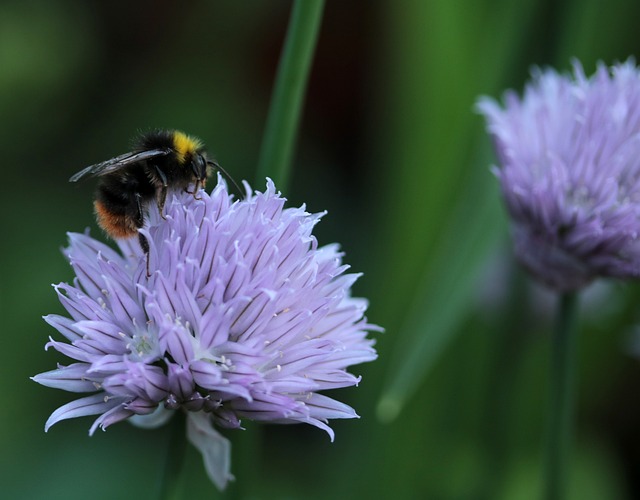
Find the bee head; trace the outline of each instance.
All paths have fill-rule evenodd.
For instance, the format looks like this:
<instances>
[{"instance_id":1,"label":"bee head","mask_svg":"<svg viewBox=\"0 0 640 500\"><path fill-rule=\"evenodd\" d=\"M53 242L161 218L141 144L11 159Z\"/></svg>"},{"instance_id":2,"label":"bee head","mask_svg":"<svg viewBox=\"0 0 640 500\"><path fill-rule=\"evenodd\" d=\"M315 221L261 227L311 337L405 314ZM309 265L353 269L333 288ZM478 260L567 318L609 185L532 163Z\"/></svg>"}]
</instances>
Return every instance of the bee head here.
<instances>
[{"instance_id":1,"label":"bee head","mask_svg":"<svg viewBox=\"0 0 640 500\"><path fill-rule=\"evenodd\" d=\"M206 181L209 174L208 163L206 159L203 154L197 153L192 158L189 162L189 164L194 181L195 181L194 196L196 196L196 192L201 188L205 188Z\"/></svg>"},{"instance_id":2,"label":"bee head","mask_svg":"<svg viewBox=\"0 0 640 500\"><path fill-rule=\"evenodd\" d=\"M197 182L204 186L207 178L211 171L207 164L209 163L203 154L195 154L191 162L191 168L195 178Z\"/></svg>"}]
</instances>

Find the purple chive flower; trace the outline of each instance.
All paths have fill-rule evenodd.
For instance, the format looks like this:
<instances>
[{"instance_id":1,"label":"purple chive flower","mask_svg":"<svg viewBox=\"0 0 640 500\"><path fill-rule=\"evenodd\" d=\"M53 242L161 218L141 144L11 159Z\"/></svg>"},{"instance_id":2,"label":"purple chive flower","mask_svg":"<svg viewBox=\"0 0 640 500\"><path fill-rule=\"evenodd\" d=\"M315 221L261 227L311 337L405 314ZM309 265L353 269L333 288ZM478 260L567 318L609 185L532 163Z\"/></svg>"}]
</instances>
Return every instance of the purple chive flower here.
<instances>
[{"instance_id":1,"label":"purple chive flower","mask_svg":"<svg viewBox=\"0 0 640 500\"><path fill-rule=\"evenodd\" d=\"M242 418L279 423L309 423L333 435L328 419L358 417L352 408L319 392L358 384L360 378L345 371L348 366L377 358L366 332L379 329L364 319L367 301L350 296L350 287L360 275L348 273L336 244L319 247L311 231L322 215L307 213L304 208L284 208L285 202L269 179L265 193L252 194L246 184L246 199L234 202L220 179L211 196L201 191L199 200L184 192L170 197L165 208L165 221L152 206L148 228L142 230L150 245L150 278L146 274L146 259L135 239L117 241L120 253L85 234L69 233L70 244L65 252L77 276L72 285L62 283L54 287L71 318L52 314L44 318L69 342L51 341L47 344L75 361L32 378L42 385L79 393L90 393L57 409L46 422L46 430L61 420L88 415L99 415L89 433L131 417L141 425L160 425L177 410L187 411L187 437L202 452L209 477L221 489L229 479L229 443L215 428L240 428Z\"/></svg>"},{"instance_id":2,"label":"purple chive flower","mask_svg":"<svg viewBox=\"0 0 640 500\"><path fill-rule=\"evenodd\" d=\"M640 104L640 73L633 60L609 68L601 63L591 78L586 77L580 63L574 63L572 77L560 75L552 70L536 71L522 98L509 91L504 97L504 108L491 99L482 98L477 108L485 117L496 147L499 165L494 171L498 178L512 223L516 256L535 277L560 292L580 289L597 277L632 278L640 276Z\"/></svg>"}]
</instances>

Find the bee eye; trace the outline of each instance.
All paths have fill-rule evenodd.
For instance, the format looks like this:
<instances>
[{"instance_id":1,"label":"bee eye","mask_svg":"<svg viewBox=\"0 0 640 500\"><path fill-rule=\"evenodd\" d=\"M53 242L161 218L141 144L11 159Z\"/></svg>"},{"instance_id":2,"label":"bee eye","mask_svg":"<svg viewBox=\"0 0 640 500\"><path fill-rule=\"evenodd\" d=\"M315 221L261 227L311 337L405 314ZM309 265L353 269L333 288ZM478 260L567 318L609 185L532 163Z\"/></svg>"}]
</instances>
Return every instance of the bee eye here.
<instances>
[{"instance_id":1,"label":"bee eye","mask_svg":"<svg viewBox=\"0 0 640 500\"><path fill-rule=\"evenodd\" d=\"M200 168L202 179L206 179L208 177L207 164L206 159L202 156L200 156Z\"/></svg>"}]
</instances>

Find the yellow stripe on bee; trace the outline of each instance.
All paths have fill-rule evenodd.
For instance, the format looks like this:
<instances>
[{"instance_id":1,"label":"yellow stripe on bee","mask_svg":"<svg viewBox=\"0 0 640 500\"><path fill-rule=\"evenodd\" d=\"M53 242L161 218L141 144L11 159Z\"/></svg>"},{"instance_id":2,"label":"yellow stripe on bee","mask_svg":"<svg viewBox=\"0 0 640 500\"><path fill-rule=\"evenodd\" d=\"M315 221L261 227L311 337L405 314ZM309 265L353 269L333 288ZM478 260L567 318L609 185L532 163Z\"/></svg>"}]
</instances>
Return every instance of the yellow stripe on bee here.
<instances>
[{"instance_id":1,"label":"yellow stripe on bee","mask_svg":"<svg viewBox=\"0 0 640 500\"><path fill-rule=\"evenodd\" d=\"M189 136L176 130L173 137L174 146L179 164L180 163L184 163L186 156L194 155L197 150L203 146L200 140L194 137Z\"/></svg>"}]
</instances>

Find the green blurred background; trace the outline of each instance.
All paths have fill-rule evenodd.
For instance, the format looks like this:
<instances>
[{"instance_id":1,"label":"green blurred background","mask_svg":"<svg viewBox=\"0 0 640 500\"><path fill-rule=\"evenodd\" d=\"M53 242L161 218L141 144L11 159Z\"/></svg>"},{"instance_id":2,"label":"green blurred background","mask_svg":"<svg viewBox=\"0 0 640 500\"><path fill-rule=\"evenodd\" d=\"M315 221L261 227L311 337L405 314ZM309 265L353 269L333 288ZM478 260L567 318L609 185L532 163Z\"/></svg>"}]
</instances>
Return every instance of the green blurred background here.
<instances>
[{"instance_id":1,"label":"green blurred background","mask_svg":"<svg viewBox=\"0 0 640 500\"><path fill-rule=\"evenodd\" d=\"M222 496L207 480L199 454L189 448L181 488L184 498L328 498L531 499L539 497L547 395L548 333L553 313L553 298L528 283L511 260L508 230L489 165L493 162L489 140L472 105L479 94L499 95L505 87L521 89L532 65L552 65L564 71L577 56L591 74L598 59L611 64L638 53L640 4L631 0L489 0L328 1L309 85L290 188L284 193L294 206L305 202L311 212L329 210L316 231L320 243L341 242L353 270L364 273L354 292L371 300L369 319L387 329L378 338L379 361L351 370L364 376L360 386L335 395L356 408L362 419L335 422L336 442L311 426L265 426L246 423L247 431L226 432L233 442L233 471L237 479ZM168 437L166 429L143 431L122 423L88 438L89 418L62 422L45 435L43 425L51 411L70 400L72 395L39 386L28 379L65 359L42 348L53 331L40 316L64 312L49 284L72 280L72 271L59 252L68 231L96 230L91 207L93 184L69 185L67 178L82 167L125 152L137 131L157 127L178 128L201 137L220 163L236 178L253 181L270 94L291 5L288 1L225 2L2 0L0 7L0 164L3 174L0 219L2 229L0 299L3 322L0 430L0 495L4 498L156 498ZM640 408L638 390L640 368L633 352L640 291L636 285L604 284L593 286L583 298L579 366L580 389L571 482L572 499L640 499Z\"/></svg>"}]
</instances>

